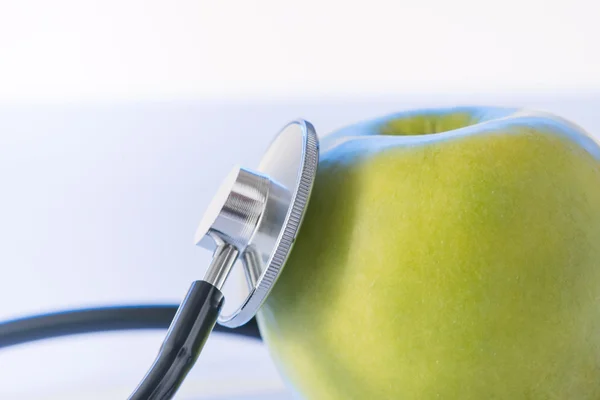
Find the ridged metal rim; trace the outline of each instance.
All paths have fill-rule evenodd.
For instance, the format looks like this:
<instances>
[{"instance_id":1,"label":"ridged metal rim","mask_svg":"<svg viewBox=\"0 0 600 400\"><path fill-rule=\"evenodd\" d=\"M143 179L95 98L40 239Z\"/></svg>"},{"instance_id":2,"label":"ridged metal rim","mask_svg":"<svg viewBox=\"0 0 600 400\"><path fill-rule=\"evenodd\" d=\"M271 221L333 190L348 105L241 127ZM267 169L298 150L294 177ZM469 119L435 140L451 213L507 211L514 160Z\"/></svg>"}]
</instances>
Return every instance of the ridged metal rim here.
<instances>
[{"instance_id":1,"label":"ridged metal rim","mask_svg":"<svg viewBox=\"0 0 600 400\"><path fill-rule=\"evenodd\" d=\"M254 289L248 295L245 302L240 306L236 312L218 321L221 325L234 328L244 324L254 317L266 299L277 280L288 258L301 225L309 202L317 170L319 158L319 144L316 132L312 124L304 120L297 120L287 124L280 132L284 131L291 125L296 124L301 126L303 133L303 152L300 165L298 183L292 195L292 200L285 219L284 226L277 240L275 249L265 270Z\"/></svg>"}]
</instances>

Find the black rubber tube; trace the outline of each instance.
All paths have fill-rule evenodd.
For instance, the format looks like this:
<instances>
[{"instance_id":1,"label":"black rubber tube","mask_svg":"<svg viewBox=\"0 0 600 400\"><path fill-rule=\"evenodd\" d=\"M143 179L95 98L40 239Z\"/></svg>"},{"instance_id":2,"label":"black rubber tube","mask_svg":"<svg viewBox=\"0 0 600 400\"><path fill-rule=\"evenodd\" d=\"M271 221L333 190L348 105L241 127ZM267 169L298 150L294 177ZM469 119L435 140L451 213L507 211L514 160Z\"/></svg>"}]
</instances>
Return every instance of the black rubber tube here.
<instances>
[{"instance_id":1,"label":"black rubber tube","mask_svg":"<svg viewBox=\"0 0 600 400\"><path fill-rule=\"evenodd\" d=\"M68 310L57 312L41 314L0 322L0 349L36 341L66 336L115 331L144 330L163 330L168 329L180 305L172 304L163 304L161 305L130 305L99 307ZM213 328L215 332L237 335L256 339L260 339L260 335L255 319L238 328L232 329L217 325Z\"/></svg>"},{"instance_id":2,"label":"black rubber tube","mask_svg":"<svg viewBox=\"0 0 600 400\"><path fill-rule=\"evenodd\" d=\"M198 358L206 341L212 332L224 302L224 297L221 291L211 284L204 281L196 281L191 286L185 298L175 316L157 357L152 366L128 400L168 400L174 396Z\"/></svg>"}]
</instances>

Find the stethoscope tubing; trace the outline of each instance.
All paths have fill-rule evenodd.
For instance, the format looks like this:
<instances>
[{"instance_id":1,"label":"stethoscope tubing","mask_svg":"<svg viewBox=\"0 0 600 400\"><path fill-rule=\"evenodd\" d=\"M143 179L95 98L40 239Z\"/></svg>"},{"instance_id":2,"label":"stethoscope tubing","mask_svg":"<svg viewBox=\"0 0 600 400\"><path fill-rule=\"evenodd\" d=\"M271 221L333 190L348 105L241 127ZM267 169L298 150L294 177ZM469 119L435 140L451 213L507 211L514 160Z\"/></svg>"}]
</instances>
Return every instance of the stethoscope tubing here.
<instances>
[{"instance_id":1,"label":"stethoscope tubing","mask_svg":"<svg viewBox=\"0 0 600 400\"><path fill-rule=\"evenodd\" d=\"M119 331L156 330L165 330L170 327L180 305L174 304L140 304L138 305L122 305L106 306L72 309L30 315L0 322L0 349L61 337ZM216 332L260 340L261 336L255 319L238 328L228 328L217 324L212 331Z\"/></svg>"}]
</instances>

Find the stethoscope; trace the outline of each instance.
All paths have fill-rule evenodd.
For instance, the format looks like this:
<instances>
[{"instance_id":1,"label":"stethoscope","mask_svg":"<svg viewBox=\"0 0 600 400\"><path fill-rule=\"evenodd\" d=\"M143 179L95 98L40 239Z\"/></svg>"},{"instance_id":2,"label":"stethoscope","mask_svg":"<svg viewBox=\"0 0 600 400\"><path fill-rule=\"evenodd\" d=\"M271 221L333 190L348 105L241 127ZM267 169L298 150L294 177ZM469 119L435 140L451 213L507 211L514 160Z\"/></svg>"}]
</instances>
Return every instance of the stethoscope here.
<instances>
[{"instance_id":1,"label":"stethoscope","mask_svg":"<svg viewBox=\"0 0 600 400\"><path fill-rule=\"evenodd\" d=\"M154 362L128 400L163 400L172 398L197 360L208 337L214 331L230 332L253 337L260 337L254 318L276 282L291 251L309 202L319 160L319 142L313 126L303 119L287 124L273 140L256 169L234 168L224 180L202 218L195 237L196 244L214 253L204 279L193 282L180 306L145 306L111 307L77 310L33 316L0 323L0 348L52 337L102 331L159 328L168 326L168 331ZM249 293L232 312L225 315L222 311L225 298L222 289L237 261L243 265Z\"/></svg>"}]
</instances>

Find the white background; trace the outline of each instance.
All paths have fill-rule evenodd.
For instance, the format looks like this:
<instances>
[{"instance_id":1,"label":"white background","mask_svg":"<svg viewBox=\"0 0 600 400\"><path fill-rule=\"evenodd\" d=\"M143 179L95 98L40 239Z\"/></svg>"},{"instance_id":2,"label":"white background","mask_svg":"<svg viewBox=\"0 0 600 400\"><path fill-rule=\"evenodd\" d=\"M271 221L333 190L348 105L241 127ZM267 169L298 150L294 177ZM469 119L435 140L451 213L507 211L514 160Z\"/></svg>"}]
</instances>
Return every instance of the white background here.
<instances>
[{"instance_id":1,"label":"white background","mask_svg":"<svg viewBox=\"0 0 600 400\"><path fill-rule=\"evenodd\" d=\"M254 166L271 137L290 119L302 117L314 123L320 135L359 120L409 108L470 104L525 106L555 112L574 121L596 135L600 134L600 94L599 5L593 1L466 1L331 2L81 1L0 1L0 319L64 308L135 302L179 302L191 281L202 276L210 255L192 245L194 229L219 182L234 164ZM153 359L163 332L72 338L0 352L0 398L21 399L124 399ZM204 394L208 398L290 398L262 345L214 337L181 393Z\"/></svg>"},{"instance_id":2,"label":"white background","mask_svg":"<svg viewBox=\"0 0 600 400\"><path fill-rule=\"evenodd\" d=\"M244 1L152 0L1 0L0 5L0 102L57 101L189 98L251 99L400 93L552 91L587 92L600 88L600 52L598 48L600 3L592 0L513 0L491 1L465 0L336 1L306 0L295 2L271 0Z\"/></svg>"}]
</instances>

